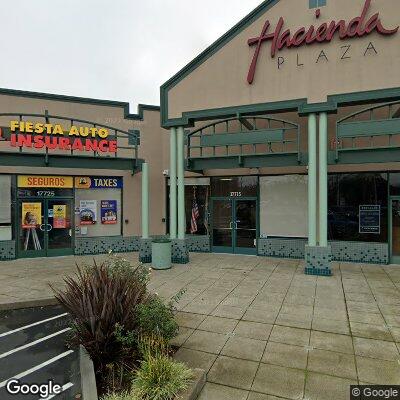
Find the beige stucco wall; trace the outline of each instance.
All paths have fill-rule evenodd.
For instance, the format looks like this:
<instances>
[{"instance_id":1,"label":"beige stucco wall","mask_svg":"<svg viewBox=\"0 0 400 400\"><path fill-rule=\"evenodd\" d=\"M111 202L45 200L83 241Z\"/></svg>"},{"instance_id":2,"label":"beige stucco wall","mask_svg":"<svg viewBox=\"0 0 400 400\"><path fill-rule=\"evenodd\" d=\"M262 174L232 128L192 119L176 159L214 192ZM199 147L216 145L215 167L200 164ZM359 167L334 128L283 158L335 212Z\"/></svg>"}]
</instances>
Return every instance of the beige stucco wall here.
<instances>
[{"instance_id":1,"label":"beige stucco wall","mask_svg":"<svg viewBox=\"0 0 400 400\"><path fill-rule=\"evenodd\" d=\"M400 87L400 77L398 70L400 59L400 32L393 36L385 37L374 33L366 37L340 41L338 37L330 43L317 44L282 50L278 55L286 60L281 69L277 68L277 60L270 57L271 41L264 43L259 58L254 82L251 86L247 82L247 75L255 48L247 45L248 38L259 37L265 21L269 19L271 23L270 33L274 30L280 17L284 16L286 22L283 30L290 28L292 33L302 26L309 27L312 23L319 27L320 23L343 19L349 21L360 14L366 0L342 0L328 1L326 6L321 8L321 18L315 19L315 10L309 10L309 0L281 0L250 26L243 31L169 91L169 118L181 117L182 112L305 98L311 103L326 101L328 95L347 93L396 87ZM372 0L369 16L379 11L384 26L389 29L400 25L399 0ZM341 60L341 47L345 45L352 45L349 53L351 59ZM371 41L378 52L377 56L372 51L366 56L363 54ZM330 62L322 60L316 64L317 57L323 49ZM297 66L297 54L300 62L304 66Z\"/></svg>"},{"instance_id":2,"label":"beige stucco wall","mask_svg":"<svg viewBox=\"0 0 400 400\"><path fill-rule=\"evenodd\" d=\"M150 227L151 234L165 234L165 225L162 221L165 216L165 182L162 174L163 166L169 164L168 155L161 150L168 141L168 137L160 127L160 115L158 111L144 111L143 121L124 119L124 107L111 106L65 101L58 101L39 98L24 97L0 94L0 113L12 112L21 113L43 113L48 110L49 114L87 120L111 126L124 130L139 129L141 133L141 145L139 149L139 158L150 162L150 172L151 176L150 191L151 204ZM43 168L0 167L0 173L21 174L110 176L122 176L124 180L123 201L123 218L129 222L123 222L123 236L141 235L141 173L137 173L133 177L130 171L81 169ZM0 151L15 151L15 149L10 149L9 142L2 142ZM8 126L10 118L0 117L0 126ZM21 153L18 157L25 157Z\"/></svg>"}]
</instances>

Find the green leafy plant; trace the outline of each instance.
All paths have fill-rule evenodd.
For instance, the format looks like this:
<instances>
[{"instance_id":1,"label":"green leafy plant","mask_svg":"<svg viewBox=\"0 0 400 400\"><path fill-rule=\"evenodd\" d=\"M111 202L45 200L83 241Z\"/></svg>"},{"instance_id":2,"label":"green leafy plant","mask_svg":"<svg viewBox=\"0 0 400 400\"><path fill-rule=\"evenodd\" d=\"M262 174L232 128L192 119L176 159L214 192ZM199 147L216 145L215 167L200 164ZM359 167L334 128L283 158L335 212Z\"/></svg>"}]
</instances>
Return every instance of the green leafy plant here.
<instances>
[{"instance_id":1,"label":"green leafy plant","mask_svg":"<svg viewBox=\"0 0 400 400\"><path fill-rule=\"evenodd\" d=\"M116 393L110 393L102 397L101 396L101 400L134 400L132 395L128 392L124 391L126 392Z\"/></svg>"},{"instance_id":2,"label":"green leafy plant","mask_svg":"<svg viewBox=\"0 0 400 400\"><path fill-rule=\"evenodd\" d=\"M114 365L131 365L136 362L138 351L135 341L125 342L118 335L118 326L126 332L139 332L139 322L137 316L137 306L145 302L148 296L145 282L143 281L141 273L134 270L127 273L119 273L118 266L115 270L105 263L98 266L95 261L93 266L82 269L78 267L76 276L65 278L66 288L62 290L52 288L58 301L65 307L72 317L72 332L71 345L83 345L86 349L94 363L99 378L104 380L107 375L107 366Z\"/></svg>"},{"instance_id":3,"label":"green leafy plant","mask_svg":"<svg viewBox=\"0 0 400 400\"><path fill-rule=\"evenodd\" d=\"M140 369L136 372L136 376L133 381L132 392L134 400L172 400L181 392L187 388L193 376L192 371L183 364L175 361L164 354L159 354L155 356L148 356L141 364Z\"/></svg>"},{"instance_id":4,"label":"green leafy plant","mask_svg":"<svg viewBox=\"0 0 400 400\"><path fill-rule=\"evenodd\" d=\"M137 309L139 325L142 335L146 336L156 335L168 341L175 337L178 334L179 328L174 318L174 312L171 303L166 304L157 296L152 296L144 303L138 305Z\"/></svg>"}]
</instances>

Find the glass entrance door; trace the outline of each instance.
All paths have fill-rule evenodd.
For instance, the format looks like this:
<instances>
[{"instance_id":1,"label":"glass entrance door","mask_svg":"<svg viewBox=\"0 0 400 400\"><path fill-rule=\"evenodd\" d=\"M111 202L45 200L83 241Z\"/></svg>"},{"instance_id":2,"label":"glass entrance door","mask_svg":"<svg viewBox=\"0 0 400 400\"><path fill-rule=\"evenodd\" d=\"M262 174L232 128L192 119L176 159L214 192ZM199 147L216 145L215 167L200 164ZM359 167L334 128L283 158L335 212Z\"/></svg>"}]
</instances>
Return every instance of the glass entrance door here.
<instances>
[{"instance_id":1,"label":"glass entrance door","mask_svg":"<svg viewBox=\"0 0 400 400\"><path fill-rule=\"evenodd\" d=\"M400 198L391 198L391 203L390 226L391 235L390 239L391 249L391 263L400 263Z\"/></svg>"},{"instance_id":2,"label":"glass entrance door","mask_svg":"<svg viewBox=\"0 0 400 400\"><path fill-rule=\"evenodd\" d=\"M71 223L72 219L72 200L68 199L56 199L46 200L47 206L47 227L46 231L47 235L47 256L56 256L73 254L72 247L73 249L72 236L72 227Z\"/></svg>"},{"instance_id":3,"label":"glass entrance door","mask_svg":"<svg viewBox=\"0 0 400 400\"><path fill-rule=\"evenodd\" d=\"M19 257L39 257L68 255L73 254L72 219L72 199L25 199L18 201L18 216L19 220L18 239L18 253Z\"/></svg>"},{"instance_id":4,"label":"glass entrance door","mask_svg":"<svg viewBox=\"0 0 400 400\"><path fill-rule=\"evenodd\" d=\"M225 199L212 199L212 249L214 252L227 253L257 255L257 200L253 198Z\"/></svg>"}]
</instances>

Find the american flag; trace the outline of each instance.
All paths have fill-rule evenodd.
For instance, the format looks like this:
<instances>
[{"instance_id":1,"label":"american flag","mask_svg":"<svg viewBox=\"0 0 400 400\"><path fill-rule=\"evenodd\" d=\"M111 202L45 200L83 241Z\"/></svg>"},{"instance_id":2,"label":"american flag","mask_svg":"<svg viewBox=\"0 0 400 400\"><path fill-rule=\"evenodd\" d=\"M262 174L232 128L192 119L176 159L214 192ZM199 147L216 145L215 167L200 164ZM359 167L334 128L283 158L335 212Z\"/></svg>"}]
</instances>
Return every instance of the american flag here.
<instances>
[{"instance_id":1,"label":"american flag","mask_svg":"<svg viewBox=\"0 0 400 400\"><path fill-rule=\"evenodd\" d=\"M191 224L191 234L193 234L197 232L198 231L197 220L200 217L199 208L195 197L194 197L192 205Z\"/></svg>"}]
</instances>

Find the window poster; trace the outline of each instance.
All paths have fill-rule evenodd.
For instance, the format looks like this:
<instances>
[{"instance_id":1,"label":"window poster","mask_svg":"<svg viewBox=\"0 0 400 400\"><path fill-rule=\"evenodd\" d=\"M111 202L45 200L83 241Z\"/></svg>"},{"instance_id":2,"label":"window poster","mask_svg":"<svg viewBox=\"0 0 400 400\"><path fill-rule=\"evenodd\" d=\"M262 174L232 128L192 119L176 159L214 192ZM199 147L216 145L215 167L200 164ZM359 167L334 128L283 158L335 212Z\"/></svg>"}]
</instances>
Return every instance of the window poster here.
<instances>
[{"instance_id":1,"label":"window poster","mask_svg":"<svg viewBox=\"0 0 400 400\"><path fill-rule=\"evenodd\" d=\"M92 225L96 224L97 220L97 200L80 200L80 225Z\"/></svg>"},{"instance_id":2,"label":"window poster","mask_svg":"<svg viewBox=\"0 0 400 400\"><path fill-rule=\"evenodd\" d=\"M117 224L117 200L102 200L101 203L101 223L104 224Z\"/></svg>"},{"instance_id":3,"label":"window poster","mask_svg":"<svg viewBox=\"0 0 400 400\"><path fill-rule=\"evenodd\" d=\"M29 203L22 202L22 228L25 229L35 228L39 225L41 224L42 216L42 206L41 202Z\"/></svg>"},{"instance_id":4,"label":"window poster","mask_svg":"<svg viewBox=\"0 0 400 400\"><path fill-rule=\"evenodd\" d=\"M359 233L380 234L381 227L380 226L380 205L360 205L359 210Z\"/></svg>"},{"instance_id":5,"label":"window poster","mask_svg":"<svg viewBox=\"0 0 400 400\"><path fill-rule=\"evenodd\" d=\"M54 205L53 208L53 228L58 229L63 229L67 228L66 209L66 205Z\"/></svg>"}]
</instances>

